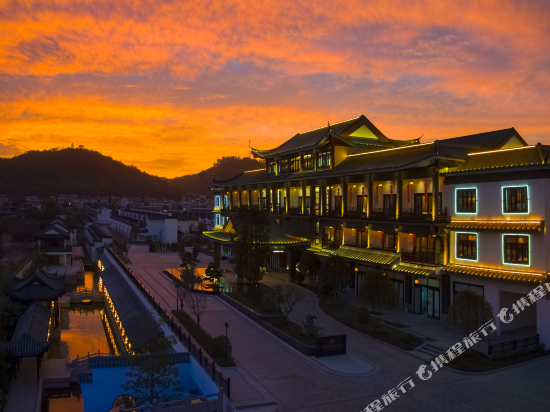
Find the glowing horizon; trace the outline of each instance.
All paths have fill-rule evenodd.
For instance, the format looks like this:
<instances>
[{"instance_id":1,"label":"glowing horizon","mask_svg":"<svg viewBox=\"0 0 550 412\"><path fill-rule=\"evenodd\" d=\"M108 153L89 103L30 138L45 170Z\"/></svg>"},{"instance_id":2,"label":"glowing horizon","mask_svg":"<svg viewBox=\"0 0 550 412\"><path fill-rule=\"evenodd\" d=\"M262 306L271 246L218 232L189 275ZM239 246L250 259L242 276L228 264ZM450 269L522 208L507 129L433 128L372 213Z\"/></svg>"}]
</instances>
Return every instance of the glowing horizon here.
<instances>
[{"instance_id":1,"label":"glowing horizon","mask_svg":"<svg viewBox=\"0 0 550 412\"><path fill-rule=\"evenodd\" d=\"M0 157L10 157L27 151L82 145L158 176L171 177L202 171L223 155L250 156L249 145L259 149L272 149L298 133L365 115L389 138L408 140L424 135L421 142L514 127L529 144L550 143L550 118L546 104L550 95L550 36L548 29L550 3L536 0L442 1L421 1L393 4L382 0L335 3L324 0L284 2L268 0L261 3L214 0L208 3L149 0L121 1L21 0L0 3Z\"/></svg>"}]
</instances>

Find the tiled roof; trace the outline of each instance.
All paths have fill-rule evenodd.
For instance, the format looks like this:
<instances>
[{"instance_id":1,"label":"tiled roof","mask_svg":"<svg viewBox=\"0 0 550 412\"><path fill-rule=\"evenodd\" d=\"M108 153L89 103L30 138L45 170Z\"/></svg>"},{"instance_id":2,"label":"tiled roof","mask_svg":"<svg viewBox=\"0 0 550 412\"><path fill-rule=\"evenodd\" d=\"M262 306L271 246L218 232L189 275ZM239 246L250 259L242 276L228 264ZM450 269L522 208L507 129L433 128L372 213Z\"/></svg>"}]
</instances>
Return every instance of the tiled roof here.
<instances>
[{"instance_id":1,"label":"tiled roof","mask_svg":"<svg viewBox=\"0 0 550 412\"><path fill-rule=\"evenodd\" d=\"M548 165L548 155L550 152L550 147L545 145L527 146L523 148L507 149L496 151L490 151L486 153L472 154L467 156L466 161L454 167L450 167L441 173L451 174L483 170L495 170L522 167L528 167Z\"/></svg>"},{"instance_id":2,"label":"tiled roof","mask_svg":"<svg viewBox=\"0 0 550 412\"><path fill-rule=\"evenodd\" d=\"M119 318L132 346L149 342L156 338L165 335L160 326L143 328L143 320L147 318L151 319L152 315L135 291L124 278L124 276L116 265L112 265L100 273L101 278L106 289L112 301ZM106 255L102 255L100 259L103 265L110 260ZM152 325L154 322L147 322Z\"/></svg>"},{"instance_id":3,"label":"tiled roof","mask_svg":"<svg viewBox=\"0 0 550 412\"><path fill-rule=\"evenodd\" d=\"M309 242L309 240L304 238L297 238L286 235L284 231L273 217L269 215L269 243L272 245L290 245L305 242ZM203 232L203 235L211 239L223 242L230 242L234 241L238 238L231 224L227 224L225 228L221 230L207 231Z\"/></svg>"},{"instance_id":4,"label":"tiled roof","mask_svg":"<svg viewBox=\"0 0 550 412\"><path fill-rule=\"evenodd\" d=\"M34 302L28 306L18 320L10 342L6 344L2 345L7 354L14 357L27 357L40 355L47 350L49 346L48 337L50 314L49 310L38 302Z\"/></svg>"},{"instance_id":5,"label":"tiled roof","mask_svg":"<svg viewBox=\"0 0 550 412\"><path fill-rule=\"evenodd\" d=\"M509 271L469 266L452 264L448 264L442 269L446 272L457 274L502 280L530 283L539 283L542 278L541 274L529 272Z\"/></svg>"},{"instance_id":6,"label":"tiled roof","mask_svg":"<svg viewBox=\"0 0 550 412\"><path fill-rule=\"evenodd\" d=\"M434 275L435 271L433 267L428 267L417 265L411 265L399 264L392 268L393 271L403 273L416 275L427 276Z\"/></svg>"},{"instance_id":7,"label":"tiled roof","mask_svg":"<svg viewBox=\"0 0 550 412\"><path fill-rule=\"evenodd\" d=\"M15 300L28 302L39 301L52 300L65 293L65 276L51 276L40 269L26 279L13 278L10 287L5 290L5 294L11 297Z\"/></svg>"},{"instance_id":8,"label":"tiled roof","mask_svg":"<svg viewBox=\"0 0 550 412\"><path fill-rule=\"evenodd\" d=\"M544 221L468 221L452 221L446 228L453 231L456 230L483 230L492 231L490 230L498 231L502 230L511 231L531 231L535 232L543 230L544 225Z\"/></svg>"},{"instance_id":9,"label":"tiled roof","mask_svg":"<svg viewBox=\"0 0 550 412\"><path fill-rule=\"evenodd\" d=\"M399 256L396 254L367 250L342 246L335 250L327 249L323 249L316 247L308 249L310 251L322 257L328 257L332 255L336 255L359 262L364 262L381 265L391 265L399 261Z\"/></svg>"},{"instance_id":10,"label":"tiled roof","mask_svg":"<svg viewBox=\"0 0 550 412\"><path fill-rule=\"evenodd\" d=\"M515 135L522 139L514 128L500 130L487 132L441 140L452 145L456 145L474 147L483 147L489 149L496 149Z\"/></svg>"},{"instance_id":11,"label":"tiled roof","mask_svg":"<svg viewBox=\"0 0 550 412\"><path fill-rule=\"evenodd\" d=\"M443 164L454 166L461 162L466 158L468 150L460 147L454 147L437 143L428 143L408 146L401 148L380 148L380 150L368 151L360 154L350 155L343 161L332 169L278 176L268 175L265 170L244 173L226 181L217 181L216 185L236 185L251 184L263 182L282 181L297 179L344 175L357 174L368 172L377 172L393 170L399 170L429 166L438 161Z\"/></svg>"}]
</instances>

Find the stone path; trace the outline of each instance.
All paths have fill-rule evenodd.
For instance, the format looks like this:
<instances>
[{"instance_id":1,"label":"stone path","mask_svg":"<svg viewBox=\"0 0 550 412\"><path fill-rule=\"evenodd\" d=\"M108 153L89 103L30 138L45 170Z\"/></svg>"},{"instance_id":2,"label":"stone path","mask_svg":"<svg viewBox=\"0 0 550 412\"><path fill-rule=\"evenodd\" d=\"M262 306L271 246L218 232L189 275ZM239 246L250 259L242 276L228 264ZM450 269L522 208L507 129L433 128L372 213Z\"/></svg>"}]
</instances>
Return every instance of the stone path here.
<instances>
[{"instance_id":1,"label":"stone path","mask_svg":"<svg viewBox=\"0 0 550 412\"><path fill-rule=\"evenodd\" d=\"M233 395L237 406L258 403L260 398L277 401L280 411L317 412L362 411L369 403L414 374L423 361L407 353L348 328L317 312L314 295L308 295L292 315L292 319L301 320L308 313L316 314L329 333L347 333L349 353L374 365L380 371L376 376L365 378L351 378L332 373L320 363L299 353L215 296L208 296L208 307L201 320L202 326L213 336L225 334L224 323L228 322L233 351L238 367L233 369L232 376ZM515 410L548 411L547 402L544 398L545 382L549 376L550 358L545 358L536 362L490 374L476 376L461 374L445 369L438 372L428 381L420 381L416 378L417 387L384 409L390 411L417 411L434 410L457 411L509 411ZM175 297L168 279L159 272L179 261L176 254L169 254L149 253L146 247L134 246L130 249L132 269L155 295L160 302L170 308L175 308Z\"/></svg>"},{"instance_id":2,"label":"stone path","mask_svg":"<svg viewBox=\"0 0 550 412\"><path fill-rule=\"evenodd\" d=\"M35 412L38 399L38 391L39 381L37 380L36 369L36 357L32 358L23 358L20 363L20 368L17 374L17 380L12 381L8 396L8 400L3 412L20 412L24 411Z\"/></svg>"}]
</instances>

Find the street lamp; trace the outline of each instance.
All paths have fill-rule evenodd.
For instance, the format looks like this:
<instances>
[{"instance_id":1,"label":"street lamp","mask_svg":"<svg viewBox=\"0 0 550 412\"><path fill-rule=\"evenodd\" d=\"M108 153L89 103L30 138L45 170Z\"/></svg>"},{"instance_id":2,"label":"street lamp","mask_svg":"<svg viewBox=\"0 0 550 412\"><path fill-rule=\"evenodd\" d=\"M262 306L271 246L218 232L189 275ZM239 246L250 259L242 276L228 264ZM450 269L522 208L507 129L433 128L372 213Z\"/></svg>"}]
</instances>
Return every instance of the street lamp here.
<instances>
[{"instance_id":1,"label":"street lamp","mask_svg":"<svg viewBox=\"0 0 550 412\"><path fill-rule=\"evenodd\" d=\"M228 359L228 353L227 355L228 347L228 340L227 336L228 326L229 326L227 322L225 322L226 334L226 339L225 343L226 349L225 353L226 352L225 356L226 362Z\"/></svg>"}]
</instances>

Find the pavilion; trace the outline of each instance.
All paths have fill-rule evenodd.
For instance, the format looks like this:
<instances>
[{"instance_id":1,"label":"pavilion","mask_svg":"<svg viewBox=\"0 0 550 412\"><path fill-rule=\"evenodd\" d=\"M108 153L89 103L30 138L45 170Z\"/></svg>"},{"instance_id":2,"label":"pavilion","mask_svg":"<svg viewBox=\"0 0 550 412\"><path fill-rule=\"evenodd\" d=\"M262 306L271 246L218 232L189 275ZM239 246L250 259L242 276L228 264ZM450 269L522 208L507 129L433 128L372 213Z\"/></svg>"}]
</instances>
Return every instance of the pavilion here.
<instances>
[{"instance_id":1,"label":"pavilion","mask_svg":"<svg viewBox=\"0 0 550 412\"><path fill-rule=\"evenodd\" d=\"M283 270L288 266L288 272L289 280L294 279L296 268L296 249L302 247L309 247L311 243L309 239L297 237L286 234L279 224L276 219L270 216L268 229L269 245L269 256L266 257L266 261L269 262L272 269ZM220 246L223 245L225 249L230 248L237 243L238 235L235 230L231 217L229 217L222 230L206 231L202 235L214 242L214 264L218 269L220 266ZM237 283L240 279L237 275Z\"/></svg>"},{"instance_id":2,"label":"pavilion","mask_svg":"<svg viewBox=\"0 0 550 412\"><path fill-rule=\"evenodd\" d=\"M37 357L37 379L39 379L39 372L41 364L41 358L49 347L49 338L51 322L50 311L43 305L36 301L28 306L18 320L14 331L11 340L2 346L8 356L18 361L23 357ZM17 380L17 368L14 368L15 377Z\"/></svg>"}]
</instances>

